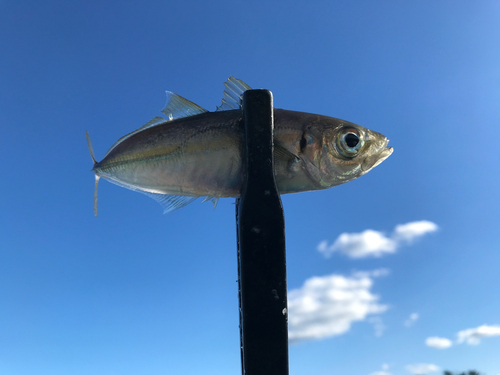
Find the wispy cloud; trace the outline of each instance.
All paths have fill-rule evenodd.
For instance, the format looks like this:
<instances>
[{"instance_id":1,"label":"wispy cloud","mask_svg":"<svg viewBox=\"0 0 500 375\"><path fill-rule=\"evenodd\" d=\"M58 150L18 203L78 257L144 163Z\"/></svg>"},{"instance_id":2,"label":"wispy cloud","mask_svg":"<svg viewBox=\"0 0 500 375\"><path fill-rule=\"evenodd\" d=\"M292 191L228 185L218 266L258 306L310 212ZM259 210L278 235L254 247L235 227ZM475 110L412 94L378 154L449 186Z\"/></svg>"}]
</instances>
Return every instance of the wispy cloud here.
<instances>
[{"instance_id":1,"label":"wispy cloud","mask_svg":"<svg viewBox=\"0 0 500 375\"><path fill-rule=\"evenodd\" d=\"M374 329L374 333L376 337L381 337L383 334L386 328L380 316L373 316L368 319L368 322L372 324Z\"/></svg>"},{"instance_id":2,"label":"wispy cloud","mask_svg":"<svg viewBox=\"0 0 500 375\"><path fill-rule=\"evenodd\" d=\"M407 371L413 374L418 375L423 375L429 373L440 371L439 367L433 364L413 364L406 366Z\"/></svg>"},{"instance_id":3,"label":"wispy cloud","mask_svg":"<svg viewBox=\"0 0 500 375\"><path fill-rule=\"evenodd\" d=\"M415 324L415 323L419 318L419 314L417 313L412 313L407 320L405 320L404 324L406 327L410 327Z\"/></svg>"},{"instance_id":4,"label":"wispy cloud","mask_svg":"<svg viewBox=\"0 0 500 375\"><path fill-rule=\"evenodd\" d=\"M397 242L385 236L382 232L371 230L366 230L360 233L343 233L337 238L333 244L329 245L327 241L323 241L318 245L317 250L325 255L325 257L330 257L334 252L339 251L347 255L352 258L361 258L370 256L379 257L385 254L397 252Z\"/></svg>"},{"instance_id":5,"label":"wispy cloud","mask_svg":"<svg viewBox=\"0 0 500 375\"><path fill-rule=\"evenodd\" d=\"M348 331L354 322L364 320L370 315L384 313L389 306L378 303L379 297L370 292L373 285L373 278L387 273L388 271L376 270L371 272L358 272L348 277L336 274L320 277L313 277L307 280L301 288L289 291L288 296L289 320L289 341L294 342L319 339L343 334Z\"/></svg>"},{"instance_id":6,"label":"wispy cloud","mask_svg":"<svg viewBox=\"0 0 500 375\"><path fill-rule=\"evenodd\" d=\"M483 325L476 328L468 329L460 331L457 335L457 340L459 344L465 342L470 345L478 345L481 341L484 338L496 336L500 336L500 325Z\"/></svg>"},{"instance_id":7,"label":"wispy cloud","mask_svg":"<svg viewBox=\"0 0 500 375\"><path fill-rule=\"evenodd\" d=\"M436 337L428 337L425 342L427 346L438 349L444 349L448 348L452 346L452 341L446 338Z\"/></svg>"},{"instance_id":8,"label":"wispy cloud","mask_svg":"<svg viewBox=\"0 0 500 375\"><path fill-rule=\"evenodd\" d=\"M407 223L408 224L397 225L393 233L393 238L397 241L405 241L409 243L422 236L426 234L434 232L438 230L438 226L434 223L429 221L419 221Z\"/></svg>"},{"instance_id":9,"label":"wispy cloud","mask_svg":"<svg viewBox=\"0 0 500 375\"><path fill-rule=\"evenodd\" d=\"M362 278L366 277L370 278L374 278L386 276L390 273L390 270L386 268L380 268L375 270L367 271L359 271L353 272L352 276L358 278Z\"/></svg>"},{"instance_id":10,"label":"wispy cloud","mask_svg":"<svg viewBox=\"0 0 500 375\"><path fill-rule=\"evenodd\" d=\"M381 371L377 371L372 373L369 374L371 375L393 375L387 371L389 368L390 367L386 364L384 364L382 365L382 369Z\"/></svg>"},{"instance_id":11,"label":"wispy cloud","mask_svg":"<svg viewBox=\"0 0 500 375\"><path fill-rule=\"evenodd\" d=\"M438 230L438 226L432 222L423 220L409 223L396 226L391 235L387 236L382 232L369 229L359 233L342 233L330 246L326 240L321 242L317 247L318 251L324 254L325 257L329 257L335 252L341 252L352 258L377 257L387 254L395 253L400 246L406 244L410 244L416 239L426 234L434 232Z\"/></svg>"},{"instance_id":12,"label":"wispy cloud","mask_svg":"<svg viewBox=\"0 0 500 375\"><path fill-rule=\"evenodd\" d=\"M500 325L483 325L476 328L473 328L460 331L457 334L457 338L456 342L460 344L465 342L470 345L478 345L484 338L496 336L500 336ZM428 337L425 342L427 346L439 349L445 349L450 347L454 344L452 341L446 338L436 337Z\"/></svg>"}]
</instances>

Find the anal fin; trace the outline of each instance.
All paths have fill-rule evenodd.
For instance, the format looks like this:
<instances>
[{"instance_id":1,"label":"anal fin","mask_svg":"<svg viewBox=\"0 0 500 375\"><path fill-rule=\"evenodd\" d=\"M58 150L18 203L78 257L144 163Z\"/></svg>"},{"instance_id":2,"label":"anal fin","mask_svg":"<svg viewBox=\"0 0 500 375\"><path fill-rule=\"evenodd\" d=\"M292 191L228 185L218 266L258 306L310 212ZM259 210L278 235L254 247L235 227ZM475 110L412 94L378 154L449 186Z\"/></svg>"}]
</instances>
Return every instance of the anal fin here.
<instances>
[{"instance_id":1,"label":"anal fin","mask_svg":"<svg viewBox=\"0 0 500 375\"><path fill-rule=\"evenodd\" d=\"M164 214L170 213L189 204L199 197L185 196L181 196L162 194L146 192L137 190L140 192L148 196L156 201L161 204L164 209Z\"/></svg>"},{"instance_id":2,"label":"anal fin","mask_svg":"<svg viewBox=\"0 0 500 375\"><path fill-rule=\"evenodd\" d=\"M211 201L213 204L213 209L215 210L216 207L218 203L220 197L210 197L208 196L201 202L204 203L208 201Z\"/></svg>"}]
</instances>

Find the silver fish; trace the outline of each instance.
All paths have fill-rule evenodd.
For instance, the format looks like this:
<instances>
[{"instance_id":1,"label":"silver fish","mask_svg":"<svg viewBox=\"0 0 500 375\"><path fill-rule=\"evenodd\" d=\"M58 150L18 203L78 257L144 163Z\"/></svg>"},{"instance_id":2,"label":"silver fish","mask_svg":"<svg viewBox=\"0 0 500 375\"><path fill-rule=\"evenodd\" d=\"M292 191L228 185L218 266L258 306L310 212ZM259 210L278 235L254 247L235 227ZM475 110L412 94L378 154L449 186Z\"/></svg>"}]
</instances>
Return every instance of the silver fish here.
<instances>
[{"instance_id":1,"label":"silver fish","mask_svg":"<svg viewBox=\"0 0 500 375\"><path fill-rule=\"evenodd\" d=\"M251 88L242 81L231 76L226 83L222 105L214 112L210 112L182 97L167 91L167 105L162 111L168 118L156 117L137 130L121 138L113 145L100 162L96 161L88 133L87 140L94 166L92 170L95 174L94 212L97 216L97 185L101 177L117 185L146 194L163 205L165 213L171 212L188 204L202 196L206 197L204 201L211 200L215 207L220 197L239 197L244 175L242 170L243 132L241 99L243 92ZM274 152L275 178L280 194L292 193L325 189L351 181L363 175L389 157L393 151L393 147L387 147L388 139L381 134L347 121L321 115L278 109L274 109Z\"/></svg>"}]
</instances>

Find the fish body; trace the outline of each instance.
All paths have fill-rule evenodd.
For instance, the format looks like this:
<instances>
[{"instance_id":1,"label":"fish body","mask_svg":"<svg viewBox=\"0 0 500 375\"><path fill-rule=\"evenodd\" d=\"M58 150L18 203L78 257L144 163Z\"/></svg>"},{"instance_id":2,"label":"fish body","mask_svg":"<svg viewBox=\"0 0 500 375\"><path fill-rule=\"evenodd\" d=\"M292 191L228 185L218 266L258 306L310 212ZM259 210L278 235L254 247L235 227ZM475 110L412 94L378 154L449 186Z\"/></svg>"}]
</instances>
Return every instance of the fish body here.
<instances>
[{"instance_id":1,"label":"fish body","mask_svg":"<svg viewBox=\"0 0 500 375\"><path fill-rule=\"evenodd\" d=\"M96 162L88 139L94 164L93 170L96 175L96 185L95 206L97 201L97 181L101 177L123 187L149 195L163 205L167 213L187 204L199 197L204 196L216 203L220 197L238 197L244 178L242 157L244 148L243 139L244 129L241 96L249 87L241 81L232 77L227 81L223 105L215 112L208 112L195 104L173 93L167 93L169 101L163 111L170 119L157 117L139 129L116 142L100 162ZM358 178L386 159L392 152L392 148L387 147L388 139L383 135L347 121L325 116L274 108L274 162L276 183L280 194L326 189Z\"/></svg>"}]
</instances>

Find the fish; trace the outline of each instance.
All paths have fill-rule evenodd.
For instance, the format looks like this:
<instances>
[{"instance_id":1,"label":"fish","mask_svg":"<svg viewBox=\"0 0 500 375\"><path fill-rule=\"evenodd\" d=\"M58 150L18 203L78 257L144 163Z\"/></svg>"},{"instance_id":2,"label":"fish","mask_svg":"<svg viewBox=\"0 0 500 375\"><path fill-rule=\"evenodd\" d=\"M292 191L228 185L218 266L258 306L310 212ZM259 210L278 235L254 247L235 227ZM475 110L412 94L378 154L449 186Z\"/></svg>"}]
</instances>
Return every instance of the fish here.
<instances>
[{"instance_id":1,"label":"fish","mask_svg":"<svg viewBox=\"0 0 500 375\"><path fill-rule=\"evenodd\" d=\"M140 128L120 138L109 150L101 161L97 163L88 131L86 137L93 164L92 171L95 175L94 212L97 217L97 199L98 181L102 178L122 187L145 194L161 204L165 213L169 213L187 205L200 197L205 197L204 202L211 201L215 209L219 198L239 197L244 178L243 153L244 149L243 136L244 131L242 103L242 94L251 88L244 82L231 76L225 83L224 96L216 111L210 112L194 103L172 92L167 91L167 104L161 112L167 117L156 117ZM389 141L384 135L344 120L316 114L274 108L274 168L276 185L280 194L321 190L349 182L365 174L382 162L392 154L393 148L387 146Z\"/></svg>"}]
</instances>

